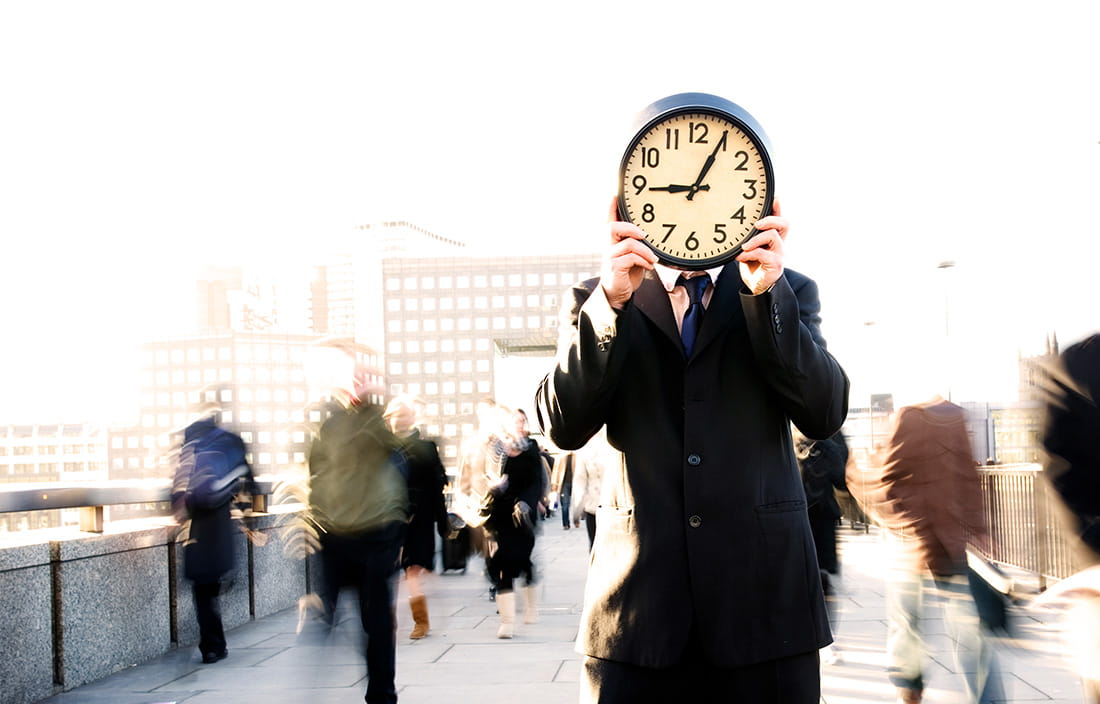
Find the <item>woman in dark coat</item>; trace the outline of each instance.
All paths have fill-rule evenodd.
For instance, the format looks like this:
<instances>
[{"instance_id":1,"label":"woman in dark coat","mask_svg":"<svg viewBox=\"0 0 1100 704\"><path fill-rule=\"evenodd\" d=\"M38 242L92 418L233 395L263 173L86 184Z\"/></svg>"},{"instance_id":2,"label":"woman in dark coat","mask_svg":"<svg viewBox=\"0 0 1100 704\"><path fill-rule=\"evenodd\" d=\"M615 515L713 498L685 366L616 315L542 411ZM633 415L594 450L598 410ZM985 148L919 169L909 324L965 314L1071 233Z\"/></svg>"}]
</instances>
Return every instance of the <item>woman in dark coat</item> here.
<instances>
[{"instance_id":1,"label":"woman in dark coat","mask_svg":"<svg viewBox=\"0 0 1100 704\"><path fill-rule=\"evenodd\" d=\"M517 413L514 418L517 428L515 434L501 439L507 454L501 473L501 480L492 490L493 497L492 508L484 526L494 535L498 547L490 560L489 569L498 587L496 600L501 622L497 637L510 639L513 635L516 606L514 580L522 575L525 579L526 592L525 623L537 622L537 606L534 568L531 558L535 542L535 526L537 519L537 506L541 496L544 470L538 446L525 437L521 430L522 419Z\"/></svg>"},{"instance_id":2,"label":"woman in dark coat","mask_svg":"<svg viewBox=\"0 0 1100 704\"><path fill-rule=\"evenodd\" d=\"M407 459L409 507L410 516L403 548L401 564L405 572L414 627L410 634L411 639L420 639L428 634L430 627L426 599L420 579L424 571L434 571L435 534L445 537L448 531L447 512L443 491L446 481L446 474L434 442L420 438L419 432L415 427L419 402L409 396L402 396L391 400L385 412L385 417L391 430L400 440Z\"/></svg>"},{"instance_id":3,"label":"woman in dark coat","mask_svg":"<svg viewBox=\"0 0 1100 704\"><path fill-rule=\"evenodd\" d=\"M190 521L187 537L183 544L183 576L193 582L193 596L200 634L199 647L203 663L213 663L227 657L227 647L218 603L223 581L234 571L238 530L231 516L234 495L228 495L225 501L216 506L205 506L200 498L192 494L194 476L205 469L204 454L219 453L230 469L237 468L244 482L242 495L250 496L253 478L245 457L245 445L239 436L218 427L215 412L188 425L184 432L184 439L173 488L173 502L178 519Z\"/></svg>"}]
</instances>

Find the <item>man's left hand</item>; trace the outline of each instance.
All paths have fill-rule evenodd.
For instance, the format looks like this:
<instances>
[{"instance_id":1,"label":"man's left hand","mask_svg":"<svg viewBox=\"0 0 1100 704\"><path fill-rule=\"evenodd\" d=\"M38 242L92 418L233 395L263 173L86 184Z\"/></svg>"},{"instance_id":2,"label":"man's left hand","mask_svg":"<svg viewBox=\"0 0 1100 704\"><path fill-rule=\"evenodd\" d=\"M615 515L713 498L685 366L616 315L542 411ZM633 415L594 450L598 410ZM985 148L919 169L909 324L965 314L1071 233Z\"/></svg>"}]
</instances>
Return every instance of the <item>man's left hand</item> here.
<instances>
[{"instance_id":1,"label":"man's left hand","mask_svg":"<svg viewBox=\"0 0 1100 704\"><path fill-rule=\"evenodd\" d=\"M789 221L781 216L779 201L775 200L773 204L773 214L758 221L755 226L759 232L744 244L742 251L736 258L739 263L742 280L753 295L757 295L766 291L782 276L784 270L783 263L784 242L789 229Z\"/></svg>"}]
</instances>

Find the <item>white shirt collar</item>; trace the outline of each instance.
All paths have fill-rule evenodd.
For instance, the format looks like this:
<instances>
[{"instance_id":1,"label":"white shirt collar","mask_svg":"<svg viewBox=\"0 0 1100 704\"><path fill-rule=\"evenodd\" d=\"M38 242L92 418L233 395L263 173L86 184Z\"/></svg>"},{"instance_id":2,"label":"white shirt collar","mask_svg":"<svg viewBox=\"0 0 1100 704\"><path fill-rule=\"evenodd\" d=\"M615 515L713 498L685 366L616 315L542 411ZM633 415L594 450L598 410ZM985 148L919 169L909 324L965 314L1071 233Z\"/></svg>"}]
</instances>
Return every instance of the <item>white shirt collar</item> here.
<instances>
[{"instance_id":1,"label":"white shirt collar","mask_svg":"<svg viewBox=\"0 0 1100 704\"><path fill-rule=\"evenodd\" d=\"M682 270L673 268L658 262L655 266L655 270L663 285L667 292L671 292L677 284L677 280L681 274L686 273ZM721 265L703 271L708 275L711 284L714 285L723 269L725 265Z\"/></svg>"}]
</instances>

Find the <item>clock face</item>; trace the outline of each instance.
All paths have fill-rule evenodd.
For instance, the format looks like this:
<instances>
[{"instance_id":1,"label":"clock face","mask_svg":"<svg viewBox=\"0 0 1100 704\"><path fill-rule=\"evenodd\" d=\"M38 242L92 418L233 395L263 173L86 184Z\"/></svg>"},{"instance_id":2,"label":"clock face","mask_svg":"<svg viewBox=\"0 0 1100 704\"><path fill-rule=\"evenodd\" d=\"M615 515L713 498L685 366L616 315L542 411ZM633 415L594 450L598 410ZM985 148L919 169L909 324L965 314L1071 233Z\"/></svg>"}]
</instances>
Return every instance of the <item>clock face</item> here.
<instances>
[{"instance_id":1,"label":"clock face","mask_svg":"<svg viewBox=\"0 0 1100 704\"><path fill-rule=\"evenodd\" d=\"M756 233L754 223L770 213L774 187L771 162L758 136L733 114L704 107L688 107L661 115L638 132L624 156L620 171L619 214L646 232L646 241L664 263L687 269L705 269L730 261L740 253L742 244Z\"/></svg>"}]
</instances>

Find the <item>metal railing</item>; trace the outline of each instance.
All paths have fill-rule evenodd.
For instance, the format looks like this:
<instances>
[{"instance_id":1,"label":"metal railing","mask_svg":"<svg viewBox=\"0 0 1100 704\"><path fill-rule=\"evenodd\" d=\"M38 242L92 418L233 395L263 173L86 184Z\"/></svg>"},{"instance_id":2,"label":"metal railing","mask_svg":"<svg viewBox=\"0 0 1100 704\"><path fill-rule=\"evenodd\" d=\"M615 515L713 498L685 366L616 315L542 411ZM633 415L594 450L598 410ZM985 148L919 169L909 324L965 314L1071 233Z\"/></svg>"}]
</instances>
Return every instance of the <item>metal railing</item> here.
<instances>
[{"instance_id":1,"label":"metal railing","mask_svg":"<svg viewBox=\"0 0 1100 704\"><path fill-rule=\"evenodd\" d=\"M1038 578L1040 589L1045 588L1047 579L1061 580L1073 574L1078 567L1063 525L1058 517L1059 507L1037 464L980 467L980 473L983 497L991 535L990 559L1032 573Z\"/></svg>"},{"instance_id":2,"label":"metal railing","mask_svg":"<svg viewBox=\"0 0 1100 704\"><path fill-rule=\"evenodd\" d=\"M1062 580L1078 570L1074 554L1059 518L1057 503L1043 477L1039 464L1009 465L981 466L979 470L984 506L990 530L990 545L987 557L994 561L1032 574L1042 590L1049 579ZM849 474L848 488L852 493L841 504L844 518L854 525L874 522L862 504L869 500L869 480L862 477L874 477L877 473L871 468Z\"/></svg>"},{"instance_id":3,"label":"metal railing","mask_svg":"<svg viewBox=\"0 0 1100 704\"><path fill-rule=\"evenodd\" d=\"M1077 570L1074 555L1058 517L1056 504L1041 476L1039 464L980 467L982 492L991 532L991 560L1035 574L1042 587L1047 579L1064 579ZM91 532L103 532L104 506L125 504L166 502L170 500L171 482L165 479L0 485L0 513L75 508L81 509L80 529ZM280 477L261 477L256 480L257 488L253 508L262 513L281 484ZM858 501L841 501L845 519L864 526L869 522ZM860 492L849 482L854 496L859 499Z\"/></svg>"},{"instance_id":4,"label":"metal railing","mask_svg":"<svg viewBox=\"0 0 1100 704\"><path fill-rule=\"evenodd\" d=\"M82 531L100 533L104 531L104 510L105 506L169 502L171 498L172 482L167 479L145 479L141 480L114 480L82 482L21 483L0 485L0 514L5 513L80 508L79 526ZM253 511L264 512L280 481L277 477L258 477L255 482L255 493L253 497Z\"/></svg>"}]
</instances>

